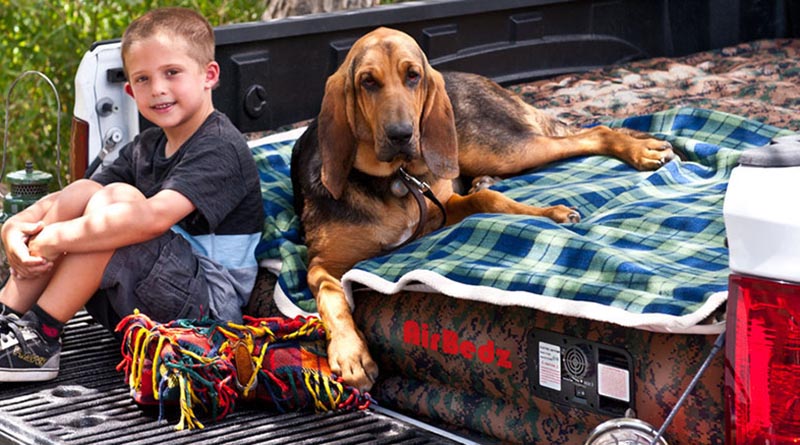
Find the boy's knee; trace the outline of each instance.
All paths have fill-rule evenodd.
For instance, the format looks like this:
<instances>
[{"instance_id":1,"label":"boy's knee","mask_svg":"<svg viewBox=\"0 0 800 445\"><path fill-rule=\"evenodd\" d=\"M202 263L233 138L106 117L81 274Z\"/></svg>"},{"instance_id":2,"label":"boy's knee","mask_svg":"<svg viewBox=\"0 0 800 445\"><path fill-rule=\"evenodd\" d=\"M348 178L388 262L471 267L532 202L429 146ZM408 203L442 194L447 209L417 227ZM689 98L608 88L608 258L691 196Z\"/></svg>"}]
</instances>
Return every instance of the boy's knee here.
<instances>
[{"instance_id":1,"label":"boy's knee","mask_svg":"<svg viewBox=\"0 0 800 445\"><path fill-rule=\"evenodd\" d=\"M94 208L101 208L114 203L121 202L128 202L147 198L136 188L131 185L124 183L113 183L105 186L101 186L101 189L94 193L87 207L87 211L91 211Z\"/></svg>"},{"instance_id":2,"label":"boy's knee","mask_svg":"<svg viewBox=\"0 0 800 445\"><path fill-rule=\"evenodd\" d=\"M88 200L93 194L102 189L102 185L96 182L86 179L79 179L65 186L61 194L69 199L75 199L82 196L84 201Z\"/></svg>"},{"instance_id":3,"label":"boy's knee","mask_svg":"<svg viewBox=\"0 0 800 445\"><path fill-rule=\"evenodd\" d=\"M132 185L126 183L120 182L115 182L106 185L102 187L105 193L109 193L115 196L122 197L131 194L139 196L142 194L137 188Z\"/></svg>"},{"instance_id":4,"label":"boy's knee","mask_svg":"<svg viewBox=\"0 0 800 445\"><path fill-rule=\"evenodd\" d=\"M95 193L102 189L102 185L90 180L83 179L79 179L67 185L60 193L57 199L58 206L52 207L48 214L47 220L51 222L75 218L83 214L89 201Z\"/></svg>"},{"instance_id":5,"label":"boy's knee","mask_svg":"<svg viewBox=\"0 0 800 445\"><path fill-rule=\"evenodd\" d=\"M66 189L89 189L98 190L104 187L99 183L89 179L81 178L72 182L63 188Z\"/></svg>"}]
</instances>

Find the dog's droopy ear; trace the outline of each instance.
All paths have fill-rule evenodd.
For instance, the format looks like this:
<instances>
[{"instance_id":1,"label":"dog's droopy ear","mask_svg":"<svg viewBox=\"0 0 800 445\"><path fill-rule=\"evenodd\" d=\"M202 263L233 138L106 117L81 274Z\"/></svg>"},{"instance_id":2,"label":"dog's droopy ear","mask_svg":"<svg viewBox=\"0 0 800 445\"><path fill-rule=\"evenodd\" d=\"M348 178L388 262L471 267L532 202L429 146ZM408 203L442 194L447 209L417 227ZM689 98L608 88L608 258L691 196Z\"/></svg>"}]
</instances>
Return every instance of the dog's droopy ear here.
<instances>
[{"instance_id":1,"label":"dog's droopy ear","mask_svg":"<svg viewBox=\"0 0 800 445\"><path fill-rule=\"evenodd\" d=\"M347 67L341 67L338 71L329 77L326 83L325 93L321 105L321 110L318 116L318 140L322 162L321 173L321 181L335 199L339 199L344 191L348 176L355 159L355 139L351 123L352 111L348 109L354 106L353 91Z\"/></svg>"},{"instance_id":2,"label":"dog's droopy ear","mask_svg":"<svg viewBox=\"0 0 800 445\"><path fill-rule=\"evenodd\" d=\"M423 107L423 113L421 121L421 148L423 157L431 172L440 178L453 179L459 176L457 138L452 105L446 92L444 80L441 74L430 66L426 60L425 65L427 93Z\"/></svg>"}]
</instances>

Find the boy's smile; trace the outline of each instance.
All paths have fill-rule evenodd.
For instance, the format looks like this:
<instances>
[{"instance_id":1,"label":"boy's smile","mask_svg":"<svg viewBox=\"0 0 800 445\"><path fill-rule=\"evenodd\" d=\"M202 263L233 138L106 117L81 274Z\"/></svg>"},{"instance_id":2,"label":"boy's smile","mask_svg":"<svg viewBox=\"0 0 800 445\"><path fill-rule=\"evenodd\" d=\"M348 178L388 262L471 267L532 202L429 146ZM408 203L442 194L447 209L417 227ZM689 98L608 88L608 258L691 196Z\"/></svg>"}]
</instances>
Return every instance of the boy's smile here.
<instances>
[{"instance_id":1,"label":"boy's smile","mask_svg":"<svg viewBox=\"0 0 800 445\"><path fill-rule=\"evenodd\" d=\"M171 155L197 130L213 110L210 91L219 79L219 68L215 61L204 66L191 56L189 44L181 39L161 33L131 45L125 59L128 80L125 91L134 98L140 111L144 117L164 130L168 140L167 156Z\"/></svg>"},{"instance_id":2,"label":"boy's smile","mask_svg":"<svg viewBox=\"0 0 800 445\"><path fill-rule=\"evenodd\" d=\"M155 111L161 113L165 113L171 110L175 103L176 102L170 102L168 103L164 103L158 104L152 107Z\"/></svg>"}]
</instances>

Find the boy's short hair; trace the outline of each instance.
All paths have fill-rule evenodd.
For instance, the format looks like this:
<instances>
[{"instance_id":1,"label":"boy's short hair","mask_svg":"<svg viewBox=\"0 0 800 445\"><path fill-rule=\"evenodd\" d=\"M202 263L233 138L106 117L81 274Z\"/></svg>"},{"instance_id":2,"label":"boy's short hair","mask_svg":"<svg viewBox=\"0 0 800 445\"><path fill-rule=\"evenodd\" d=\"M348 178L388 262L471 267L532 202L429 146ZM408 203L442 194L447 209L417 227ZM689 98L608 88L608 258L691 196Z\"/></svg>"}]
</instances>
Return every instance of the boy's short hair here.
<instances>
[{"instance_id":1,"label":"boy's short hair","mask_svg":"<svg viewBox=\"0 0 800 445\"><path fill-rule=\"evenodd\" d=\"M183 38L189 48L189 56L203 66L215 60L215 42L213 30L210 24L203 15L191 9L176 7L166 7L151 10L130 23L123 35L121 49L123 68L127 74L125 57L132 44L161 33Z\"/></svg>"}]
</instances>

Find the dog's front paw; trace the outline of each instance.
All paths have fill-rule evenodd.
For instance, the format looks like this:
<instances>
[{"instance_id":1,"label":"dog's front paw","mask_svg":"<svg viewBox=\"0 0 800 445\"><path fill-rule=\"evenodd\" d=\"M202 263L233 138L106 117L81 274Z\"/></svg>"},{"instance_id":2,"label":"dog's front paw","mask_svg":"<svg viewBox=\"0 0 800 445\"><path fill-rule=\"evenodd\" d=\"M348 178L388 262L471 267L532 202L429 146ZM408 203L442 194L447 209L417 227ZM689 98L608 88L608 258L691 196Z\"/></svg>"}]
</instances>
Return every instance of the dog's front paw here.
<instances>
[{"instance_id":1,"label":"dog's front paw","mask_svg":"<svg viewBox=\"0 0 800 445\"><path fill-rule=\"evenodd\" d=\"M329 365L333 373L341 377L345 383L358 389L363 392L367 391L371 388L378 376L378 367L371 357L364 339L360 332L336 337L332 337L327 348Z\"/></svg>"},{"instance_id":2,"label":"dog's front paw","mask_svg":"<svg viewBox=\"0 0 800 445\"><path fill-rule=\"evenodd\" d=\"M556 205L545 209L546 216L558 223L575 223L580 222L581 218L579 212L575 208L562 205Z\"/></svg>"},{"instance_id":3,"label":"dog's front paw","mask_svg":"<svg viewBox=\"0 0 800 445\"><path fill-rule=\"evenodd\" d=\"M472 180L471 187L468 193L474 193L480 190L487 189L489 188L502 179L496 176L491 176L485 175L477 177Z\"/></svg>"}]
</instances>

